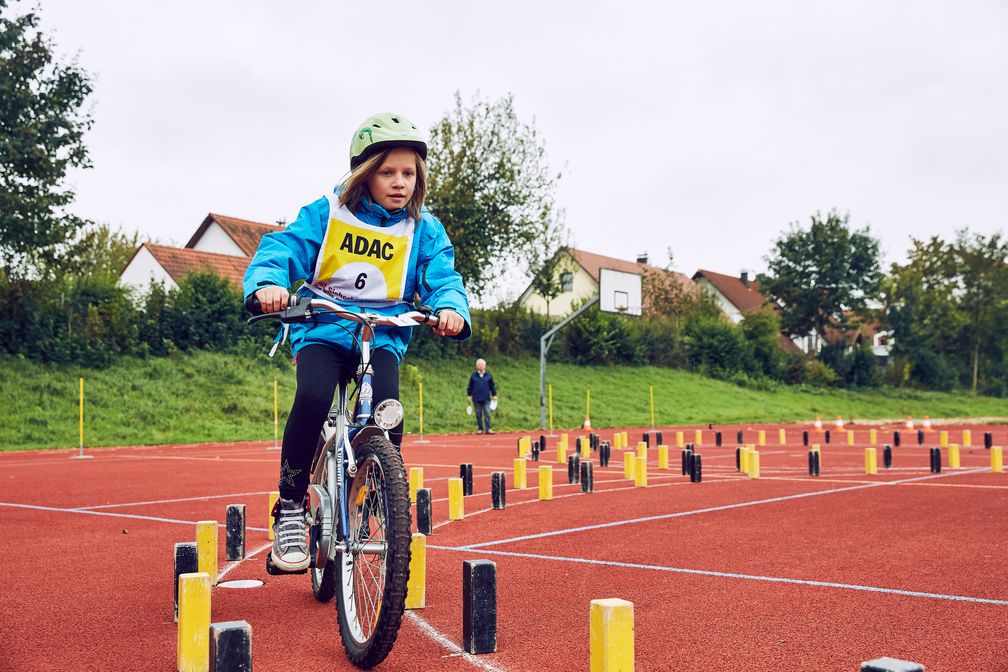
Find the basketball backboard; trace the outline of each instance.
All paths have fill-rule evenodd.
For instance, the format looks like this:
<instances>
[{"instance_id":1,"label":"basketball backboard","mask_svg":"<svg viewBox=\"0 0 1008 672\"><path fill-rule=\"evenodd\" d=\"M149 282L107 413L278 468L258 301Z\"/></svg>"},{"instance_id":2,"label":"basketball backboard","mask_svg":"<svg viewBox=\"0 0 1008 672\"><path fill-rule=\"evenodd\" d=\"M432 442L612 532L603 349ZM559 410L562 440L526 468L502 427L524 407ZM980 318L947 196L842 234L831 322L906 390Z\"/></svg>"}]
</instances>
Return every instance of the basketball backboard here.
<instances>
[{"instance_id":1,"label":"basketball backboard","mask_svg":"<svg viewBox=\"0 0 1008 672\"><path fill-rule=\"evenodd\" d=\"M638 316L642 315L642 302L641 275L605 268L601 268L599 272L599 290L600 310L613 313Z\"/></svg>"}]
</instances>

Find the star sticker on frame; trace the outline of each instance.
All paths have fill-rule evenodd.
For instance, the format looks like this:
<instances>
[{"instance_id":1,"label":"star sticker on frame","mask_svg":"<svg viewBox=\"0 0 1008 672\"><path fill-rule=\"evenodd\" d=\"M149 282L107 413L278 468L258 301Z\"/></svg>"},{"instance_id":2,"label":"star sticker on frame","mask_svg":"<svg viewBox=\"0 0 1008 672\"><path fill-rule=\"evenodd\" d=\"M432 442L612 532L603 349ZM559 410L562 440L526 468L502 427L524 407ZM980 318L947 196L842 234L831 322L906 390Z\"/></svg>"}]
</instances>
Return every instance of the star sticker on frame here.
<instances>
[{"instance_id":1,"label":"star sticker on frame","mask_svg":"<svg viewBox=\"0 0 1008 672\"><path fill-rule=\"evenodd\" d=\"M286 485L289 487L295 487L294 478L304 470L290 468L289 461L285 461L281 468L280 485Z\"/></svg>"}]
</instances>

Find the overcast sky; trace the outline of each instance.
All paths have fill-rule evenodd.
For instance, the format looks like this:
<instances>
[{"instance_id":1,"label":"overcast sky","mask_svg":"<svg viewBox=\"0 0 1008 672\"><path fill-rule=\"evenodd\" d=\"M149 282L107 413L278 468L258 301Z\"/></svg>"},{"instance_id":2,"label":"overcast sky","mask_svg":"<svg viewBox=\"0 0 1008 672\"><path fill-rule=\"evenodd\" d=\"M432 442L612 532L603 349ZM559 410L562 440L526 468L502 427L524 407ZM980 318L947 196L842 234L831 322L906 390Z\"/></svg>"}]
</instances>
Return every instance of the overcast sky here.
<instances>
[{"instance_id":1,"label":"overcast sky","mask_svg":"<svg viewBox=\"0 0 1008 672\"><path fill-rule=\"evenodd\" d=\"M1008 4L1001 0L811 2L807 0L672 2L583 1L578 3L453 1L358 3L321 2L40 0L43 26L63 53L95 75L94 128L87 138L94 169L73 174L79 214L166 242L183 245L209 211L266 222L294 218L300 206L329 191L347 169L349 140L356 125L375 111L394 110L427 128L452 108L454 91L494 99L513 92L518 113L542 134L552 166L564 173L557 196L577 248L629 259L644 251L663 264L671 247L676 269L691 275L698 267L728 273L765 270L764 256L788 224L836 207L881 239L886 262L904 259L911 237L952 236L961 227L988 234L1008 228Z\"/></svg>"}]
</instances>

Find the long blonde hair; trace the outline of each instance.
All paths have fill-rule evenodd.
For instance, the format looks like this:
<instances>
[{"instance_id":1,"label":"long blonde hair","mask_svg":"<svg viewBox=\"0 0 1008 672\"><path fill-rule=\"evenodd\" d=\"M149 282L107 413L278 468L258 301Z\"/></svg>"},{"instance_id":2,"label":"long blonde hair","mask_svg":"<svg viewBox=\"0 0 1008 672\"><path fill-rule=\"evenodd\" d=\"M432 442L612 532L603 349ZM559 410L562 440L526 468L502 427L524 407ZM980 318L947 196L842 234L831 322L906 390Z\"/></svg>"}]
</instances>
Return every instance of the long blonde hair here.
<instances>
[{"instance_id":1,"label":"long blonde hair","mask_svg":"<svg viewBox=\"0 0 1008 672\"><path fill-rule=\"evenodd\" d=\"M391 147L368 158L354 169L347 178L340 186L341 190L339 201L340 205L345 205L352 211L356 210L365 196L374 197L370 194L367 183L378 170L394 147ZM415 151L411 149L416 161L416 181L413 195L405 206L409 216L415 220L419 221L426 190L426 164L423 158Z\"/></svg>"}]
</instances>

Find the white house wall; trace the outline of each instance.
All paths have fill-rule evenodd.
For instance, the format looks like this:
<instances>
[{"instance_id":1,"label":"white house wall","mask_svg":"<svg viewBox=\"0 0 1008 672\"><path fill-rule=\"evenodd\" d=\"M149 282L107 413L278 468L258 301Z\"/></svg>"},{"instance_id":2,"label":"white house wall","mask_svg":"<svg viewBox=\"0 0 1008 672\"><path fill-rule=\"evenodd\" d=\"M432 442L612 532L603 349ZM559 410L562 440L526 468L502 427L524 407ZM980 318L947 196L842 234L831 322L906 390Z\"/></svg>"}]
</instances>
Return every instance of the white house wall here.
<instances>
[{"instance_id":1,"label":"white house wall","mask_svg":"<svg viewBox=\"0 0 1008 672\"><path fill-rule=\"evenodd\" d=\"M193 249L208 252L228 255L246 257L245 253L221 227L215 222L211 222L207 229L191 248Z\"/></svg>"},{"instance_id":2,"label":"white house wall","mask_svg":"<svg viewBox=\"0 0 1008 672\"><path fill-rule=\"evenodd\" d=\"M152 281L162 283L167 291L174 288L178 285L159 263L146 247L141 248L121 274L119 280L120 284L134 287L141 291L146 290Z\"/></svg>"},{"instance_id":3,"label":"white house wall","mask_svg":"<svg viewBox=\"0 0 1008 672\"><path fill-rule=\"evenodd\" d=\"M716 287L705 278L701 276L696 282L703 290L713 297L718 306L729 318L733 324L738 324L742 321L743 316L736 306L729 301Z\"/></svg>"}]
</instances>

